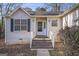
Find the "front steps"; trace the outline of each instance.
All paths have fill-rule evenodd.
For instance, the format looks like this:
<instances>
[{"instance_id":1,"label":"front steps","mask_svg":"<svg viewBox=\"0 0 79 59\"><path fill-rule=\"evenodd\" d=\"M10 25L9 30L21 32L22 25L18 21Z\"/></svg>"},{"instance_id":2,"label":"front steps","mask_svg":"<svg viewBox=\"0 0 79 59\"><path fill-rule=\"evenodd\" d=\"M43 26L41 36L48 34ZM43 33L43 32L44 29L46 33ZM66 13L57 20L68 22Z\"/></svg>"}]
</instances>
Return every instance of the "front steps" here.
<instances>
[{"instance_id":1,"label":"front steps","mask_svg":"<svg viewBox=\"0 0 79 59\"><path fill-rule=\"evenodd\" d=\"M52 45L52 44L51 40L32 40L32 49L49 49L53 48Z\"/></svg>"}]
</instances>

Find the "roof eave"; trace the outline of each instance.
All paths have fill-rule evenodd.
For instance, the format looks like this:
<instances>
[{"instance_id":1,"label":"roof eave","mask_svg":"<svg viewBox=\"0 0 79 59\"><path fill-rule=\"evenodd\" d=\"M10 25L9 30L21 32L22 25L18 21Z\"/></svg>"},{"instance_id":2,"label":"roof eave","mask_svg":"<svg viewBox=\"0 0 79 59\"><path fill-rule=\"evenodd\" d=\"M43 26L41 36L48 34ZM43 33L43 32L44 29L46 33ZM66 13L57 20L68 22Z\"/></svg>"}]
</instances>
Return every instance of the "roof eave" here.
<instances>
[{"instance_id":1,"label":"roof eave","mask_svg":"<svg viewBox=\"0 0 79 59\"><path fill-rule=\"evenodd\" d=\"M68 10L61 14L61 17L63 17L68 14L70 13L79 7L79 4L77 5L73 8L69 10Z\"/></svg>"},{"instance_id":2,"label":"roof eave","mask_svg":"<svg viewBox=\"0 0 79 59\"><path fill-rule=\"evenodd\" d=\"M33 15L30 17L58 17L58 18L62 15Z\"/></svg>"}]
</instances>

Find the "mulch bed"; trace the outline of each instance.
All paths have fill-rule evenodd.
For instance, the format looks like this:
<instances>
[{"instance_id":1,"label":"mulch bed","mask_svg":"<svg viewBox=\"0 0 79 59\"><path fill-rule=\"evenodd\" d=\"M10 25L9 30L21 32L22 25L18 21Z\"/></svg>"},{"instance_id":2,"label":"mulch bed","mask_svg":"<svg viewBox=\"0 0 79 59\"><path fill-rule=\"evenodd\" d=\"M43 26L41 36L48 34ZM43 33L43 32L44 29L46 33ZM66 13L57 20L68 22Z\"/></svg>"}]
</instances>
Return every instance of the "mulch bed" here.
<instances>
[{"instance_id":1,"label":"mulch bed","mask_svg":"<svg viewBox=\"0 0 79 59\"><path fill-rule=\"evenodd\" d=\"M5 43L4 39L0 39L0 54L7 54L9 56L35 56L36 54L36 50L32 50L30 49L30 45L28 44L21 44L9 45L5 45Z\"/></svg>"},{"instance_id":2,"label":"mulch bed","mask_svg":"<svg viewBox=\"0 0 79 59\"><path fill-rule=\"evenodd\" d=\"M5 43L5 40L0 38L0 48L4 47Z\"/></svg>"},{"instance_id":3,"label":"mulch bed","mask_svg":"<svg viewBox=\"0 0 79 59\"><path fill-rule=\"evenodd\" d=\"M8 56L35 56L36 55L36 51L34 50L30 50L30 48L29 44L18 44L14 45L8 45L3 48L0 49L0 53L5 53L3 54L7 53Z\"/></svg>"}]
</instances>

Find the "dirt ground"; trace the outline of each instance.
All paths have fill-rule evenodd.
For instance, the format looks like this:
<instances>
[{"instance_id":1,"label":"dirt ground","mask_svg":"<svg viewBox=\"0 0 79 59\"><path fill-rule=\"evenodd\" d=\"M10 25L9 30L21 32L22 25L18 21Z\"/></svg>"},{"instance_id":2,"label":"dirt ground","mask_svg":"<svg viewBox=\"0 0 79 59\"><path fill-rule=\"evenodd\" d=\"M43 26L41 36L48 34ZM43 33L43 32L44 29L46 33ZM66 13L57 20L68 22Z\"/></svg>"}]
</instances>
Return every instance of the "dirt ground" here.
<instances>
[{"instance_id":1,"label":"dirt ground","mask_svg":"<svg viewBox=\"0 0 79 59\"><path fill-rule=\"evenodd\" d=\"M5 43L4 39L0 39L0 48L3 48L5 44Z\"/></svg>"},{"instance_id":2,"label":"dirt ground","mask_svg":"<svg viewBox=\"0 0 79 59\"><path fill-rule=\"evenodd\" d=\"M36 54L36 50L31 50L29 44L21 44L9 45L5 45L4 43L4 39L0 39L0 57L1 55L14 56L35 56Z\"/></svg>"}]
</instances>

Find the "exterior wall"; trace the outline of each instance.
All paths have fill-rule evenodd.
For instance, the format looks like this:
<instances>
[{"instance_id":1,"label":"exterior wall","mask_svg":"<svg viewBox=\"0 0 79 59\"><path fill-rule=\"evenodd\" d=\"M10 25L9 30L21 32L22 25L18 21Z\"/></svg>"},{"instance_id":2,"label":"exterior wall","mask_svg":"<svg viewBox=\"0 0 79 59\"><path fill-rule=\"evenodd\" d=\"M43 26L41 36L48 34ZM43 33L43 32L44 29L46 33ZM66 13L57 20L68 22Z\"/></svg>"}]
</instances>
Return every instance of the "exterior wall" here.
<instances>
[{"instance_id":1,"label":"exterior wall","mask_svg":"<svg viewBox=\"0 0 79 59\"><path fill-rule=\"evenodd\" d=\"M33 39L36 35L36 18L31 18L31 27L32 37Z\"/></svg>"},{"instance_id":2,"label":"exterior wall","mask_svg":"<svg viewBox=\"0 0 79 59\"><path fill-rule=\"evenodd\" d=\"M77 26L79 26L79 7L76 11L78 21L76 23Z\"/></svg>"},{"instance_id":3,"label":"exterior wall","mask_svg":"<svg viewBox=\"0 0 79 59\"><path fill-rule=\"evenodd\" d=\"M6 44L16 44L20 43L18 44L22 43L20 44L26 43L30 43L31 35L31 33L27 31L15 31L11 32L10 29L10 24L11 26L10 22L10 18L6 18L6 39L5 37L6 41ZM19 10L11 16L11 18L16 19L26 19L31 18L29 16L22 11L20 10ZM19 39L23 38L22 39L22 40Z\"/></svg>"},{"instance_id":4,"label":"exterior wall","mask_svg":"<svg viewBox=\"0 0 79 59\"><path fill-rule=\"evenodd\" d=\"M63 29L64 29L66 25L67 25L70 27L74 26L73 25L72 21L73 23L72 19L73 13L72 13L68 15L67 14L64 18L63 16ZM67 24L66 24L66 20L67 22ZM66 18L67 16L67 19Z\"/></svg>"},{"instance_id":5,"label":"exterior wall","mask_svg":"<svg viewBox=\"0 0 79 59\"><path fill-rule=\"evenodd\" d=\"M77 22L74 22L74 19L75 21L78 17L79 19L79 8L77 8L77 9L63 17L62 20L63 18L63 29L64 29L66 25L66 20L65 22L67 16L68 18L67 19L68 27L71 27L75 25L79 26L78 20ZM75 18L73 17L74 11L76 13Z\"/></svg>"},{"instance_id":6,"label":"exterior wall","mask_svg":"<svg viewBox=\"0 0 79 59\"><path fill-rule=\"evenodd\" d=\"M47 28L49 38L51 36L53 36L49 39L53 39L54 36L55 40L56 41L57 41L56 38L57 34L62 27L61 26L61 19L59 18L47 18L47 23L48 21L47 25L48 23ZM52 26L52 20L57 20L57 26Z\"/></svg>"}]
</instances>

